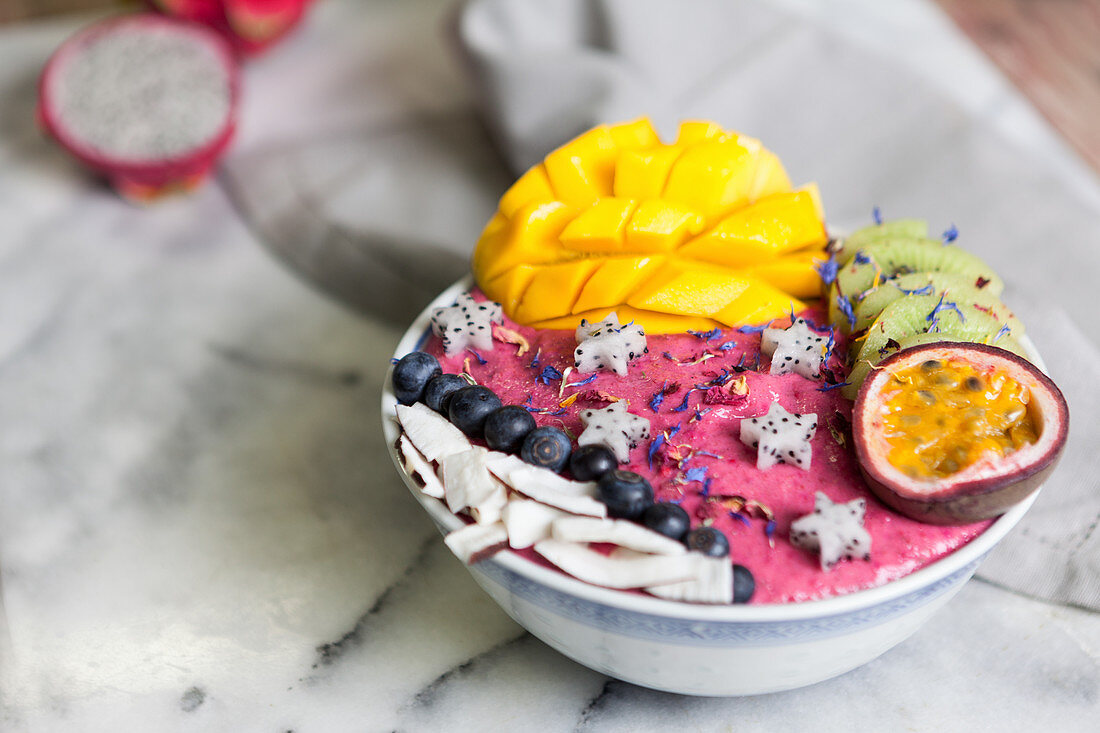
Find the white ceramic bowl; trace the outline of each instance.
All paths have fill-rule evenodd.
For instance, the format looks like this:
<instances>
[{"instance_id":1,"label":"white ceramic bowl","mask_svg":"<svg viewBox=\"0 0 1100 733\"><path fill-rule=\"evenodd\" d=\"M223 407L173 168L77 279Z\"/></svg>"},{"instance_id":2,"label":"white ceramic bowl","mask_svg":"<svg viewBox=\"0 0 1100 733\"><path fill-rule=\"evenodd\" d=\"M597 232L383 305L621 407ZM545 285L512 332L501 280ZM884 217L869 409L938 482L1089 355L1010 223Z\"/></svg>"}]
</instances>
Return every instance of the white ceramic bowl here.
<instances>
[{"instance_id":1,"label":"white ceramic bowl","mask_svg":"<svg viewBox=\"0 0 1100 733\"><path fill-rule=\"evenodd\" d=\"M587 667L635 684L671 692L696 695L748 695L792 689L837 676L873 659L908 637L962 588L984 557L1018 522L1034 500L1037 492L994 522L988 530L955 552L914 573L880 587L825 600L789 604L710 606L674 602L592 586L537 564L507 550L468 568L477 583L518 623L552 647ZM395 447L399 430L392 418L396 402L386 380L382 398L382 425L394 464L409 489L444 534L465 525L440 502L423 494L405 470ZM470 286L468 278L447 289L419 316L397 346L396 358L416 349L428 333L430 309L452 304L458 294Z\"/></svg>"}]
</instances>

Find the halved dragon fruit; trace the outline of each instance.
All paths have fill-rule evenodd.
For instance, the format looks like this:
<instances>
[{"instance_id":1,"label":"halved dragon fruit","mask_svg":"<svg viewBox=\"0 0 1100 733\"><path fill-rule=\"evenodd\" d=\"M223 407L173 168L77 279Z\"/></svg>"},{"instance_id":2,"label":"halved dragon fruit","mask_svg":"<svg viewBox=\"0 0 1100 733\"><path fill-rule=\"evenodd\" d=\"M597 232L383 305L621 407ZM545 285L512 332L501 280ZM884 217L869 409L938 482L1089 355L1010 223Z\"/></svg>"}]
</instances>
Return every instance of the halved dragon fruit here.
<instances>
[{"instance_id":1,"label":"halved dragon fruit","mask_svg":"<svg viewBox=\"0 0 1100 733\"><path fill-rule=\"evenodd\" d=\"M40 78L38 116L43 127L67 150L92 169L104 175L126 197L144 202L168 191L191 188L200 183L228 145L234 133L239 91L239 70L233 50L220 35L202 26L151 14L135 14L111 19L89 26L64 43L48 61Z\"/></svg>"},{"instance_id":2,"label":"halved dragon fruit","mask_svg":"<svg viewBox=\"0 0 1100 733\"><path fill-rule=\"evenodd\" d=\"M241 54L254 55L265 50L290 32L300 21L312 0L149 0L150 6L169 15L207 25L222 33Z\"/></svg>"}]
</instances>

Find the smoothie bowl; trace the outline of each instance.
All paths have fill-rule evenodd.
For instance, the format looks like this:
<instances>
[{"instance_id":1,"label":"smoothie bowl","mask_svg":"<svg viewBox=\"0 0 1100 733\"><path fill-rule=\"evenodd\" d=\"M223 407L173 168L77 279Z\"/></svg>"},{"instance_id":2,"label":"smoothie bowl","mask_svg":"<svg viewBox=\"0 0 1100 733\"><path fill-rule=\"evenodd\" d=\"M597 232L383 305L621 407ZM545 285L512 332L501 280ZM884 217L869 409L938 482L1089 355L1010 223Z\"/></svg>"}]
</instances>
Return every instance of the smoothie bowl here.
<instances>
[{"instance_id":1,"label":"smoothie bowl","mask_svg":"<svg viewBox=\"0 0 1100 733\"><path fill-rule=\"evenodd\" d=\"M512 618L556 649L591 668L640 685L692 695L746 695L801 687L851 670L906 638L965 583L986 553L1015 525L1033 500L1036 483L1052 467L1068 421L1054 387L1015 351L1034 361L1016 318L1000 303L996 274L954 246L929 241L919 221L876 223L841 241L827 237L815 189L792 190L777 159L753 141L707 123L685 123L676 142L665 146L645 120L592 131L552 154L506 193L474 252L474 281L461 281L439 296L402 338L382 404L384 431L399 473L478 582ZM928 343L942 344L936 358L916 362L920 379L883 380L881 367ZM866 482L856 439L876 446L874 493ZM1007 356L990 367L981 349ZM859 390L860 370L876 391ZM967 347L991 339L997 347Z\"/></svg>"}]
</instances>

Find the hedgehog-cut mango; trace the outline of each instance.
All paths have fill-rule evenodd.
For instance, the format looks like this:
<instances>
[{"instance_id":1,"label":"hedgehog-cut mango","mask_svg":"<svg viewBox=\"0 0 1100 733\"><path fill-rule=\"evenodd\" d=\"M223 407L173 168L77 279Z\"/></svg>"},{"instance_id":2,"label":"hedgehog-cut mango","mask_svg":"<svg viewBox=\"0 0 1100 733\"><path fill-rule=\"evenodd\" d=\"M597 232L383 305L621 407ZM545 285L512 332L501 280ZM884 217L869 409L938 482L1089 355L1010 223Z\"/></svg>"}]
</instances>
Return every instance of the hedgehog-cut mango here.
<instances>
[{"instance_id":1,"label":"hedgehog-cut mango","mask_svg":"<svg viewBox=\"0 0 1100 733\"><path fill-rule=\"evenodd\" d=\"M648 118L594 128L549 154L543 161L524 173L502 197L498 209L479 239L472 259L477 285L516 322L543 328L575 328L582 318L602 317L612 310L628 315L652 334L760 323L806 307L803 300L820 296L821 282L814 268L825 260L827 236L819 193L813 184L794 190L779 159L755 140L704 121L684 121L674 142L662 143Z\"/></svg>"}]
</instances>

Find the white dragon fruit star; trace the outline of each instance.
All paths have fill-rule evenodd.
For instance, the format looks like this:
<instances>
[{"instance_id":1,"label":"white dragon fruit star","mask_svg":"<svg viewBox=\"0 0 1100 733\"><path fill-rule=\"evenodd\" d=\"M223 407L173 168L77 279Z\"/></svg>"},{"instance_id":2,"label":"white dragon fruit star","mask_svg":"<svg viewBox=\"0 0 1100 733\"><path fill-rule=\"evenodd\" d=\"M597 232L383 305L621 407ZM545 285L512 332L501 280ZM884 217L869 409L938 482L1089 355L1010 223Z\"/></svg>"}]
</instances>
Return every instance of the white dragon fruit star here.
<instances>
[{"instance_id":1,"label":"white dragon fruit star","mask_svg":"<svg viewBox=\"0 0 1100 733\"><path fill-rule=\"evenodd\" d=\"M452 356L468 348L487 351L493 349L492 324L504 322L500 304L493 302L477 302L467 292L458 296L454 305L434 309L430 317L432 330L442 341L446 356Z\"/></svg>"},{"instance_id":2,"label":"white dragon fruit star","mask_svg":"<svg viewBox=\"0 0 1100 733\"><path fill-rule=\"evenodd\" d=\"M789 539L794 546L819 553L822 570L827 571L842 558L870 560L872 538L863 525L866 509L866 501L862 497L845 503L834 503L824 492L818 491L815 495L814 511L791 523Z\"/></svg>"},{"instance_id":3,"label":"white dragon fruit star","mask_svg":"<svg viewBox=\"0 0 1100 733\"><path fill-rule=\"evenodd\" d=\"M817 415L813 413L805 414L790 413L776 401L772 403L765 415L742 419L740 426L740 439L744 444L757 449L757 469L766 470L779 463L795 465L804 470L809 471L812 454L811 441L816 433Z\"/></svg>"},{"instance_id":4,"label":"white dragon fruit star","mask_svg":"<svg viewBox=\"0 0 1100 733\"><path fill-rule=\"evenodd\" d=\"M629 461L629 452L639 444L641 440L648 438L650 433L650 420L628 413L626 401L621 400L601 409L590 409L581 411L579 416L585 428L577 440L579 446L592 444L603 445L610 449L620 463Z\"/></svg>"},{"instance_id":5,"label":"white dragon fruit star","mask_svg":"<svg viewBox=\"0 0 1100 733\"><path fill-rule=\"evenodd\" d=\"M820 377L820 371L828 344L828 338L813 332L805 319L797 318L785 329L768 328L763 331L761 342L761 352L771 357L770 374L781 375L793 372L808 378L815 379Z\"/></svg>"},{"instance_id":6,"label":"white dragon fruit star","mask_svg":"<svg viewBox=\"0 0 1100 733\"><path fill-rule=\"evenodd\" d=\"M620 324L617 314L613 312L601 321L592 324L583 318L574 335L578 344L574 352L574 366L579 373L589 373L608 368L621 376L626 376L628 362L641 355L648 352L644 330L639 325L631 323L624 326Z\"/></svg>"}]
</instances>

